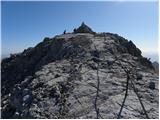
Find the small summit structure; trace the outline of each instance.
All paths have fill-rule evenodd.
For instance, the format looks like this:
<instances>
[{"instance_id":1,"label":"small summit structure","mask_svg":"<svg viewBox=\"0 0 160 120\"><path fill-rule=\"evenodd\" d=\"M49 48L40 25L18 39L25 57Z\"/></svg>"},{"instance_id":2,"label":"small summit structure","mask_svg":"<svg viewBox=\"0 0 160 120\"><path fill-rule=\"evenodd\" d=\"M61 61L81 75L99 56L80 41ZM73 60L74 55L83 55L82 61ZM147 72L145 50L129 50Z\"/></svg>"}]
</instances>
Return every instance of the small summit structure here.
<instances>
[{"instance_id":1,"label":"small summit structure","mask_svg":"<svg viewBox=\"0 0 160 120\"><path fill-rule=\"evenodd\" d=\"M74 28L74 33L89 33L94 34L95 32L83 22L82 22L81 26L79 28L75 29Z\"/></svg>"}]
</instances>

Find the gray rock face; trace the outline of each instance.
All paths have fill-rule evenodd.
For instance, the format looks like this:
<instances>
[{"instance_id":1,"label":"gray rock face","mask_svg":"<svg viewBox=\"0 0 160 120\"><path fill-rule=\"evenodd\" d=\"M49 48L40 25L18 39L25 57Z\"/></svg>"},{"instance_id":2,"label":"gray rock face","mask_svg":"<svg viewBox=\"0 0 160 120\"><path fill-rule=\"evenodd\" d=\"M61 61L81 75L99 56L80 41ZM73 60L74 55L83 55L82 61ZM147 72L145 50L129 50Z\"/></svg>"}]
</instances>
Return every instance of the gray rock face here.
<instances>
[{"instance_id":1,"label":"gray rock face","mask_svg":"<svg viewBox=\"0 0 160 120\"><path fill-rule=\"evenodd\" d=\"M31 96L29 95L25 95L23 98L23 102L27 104L31 102Z\"/></svg>"},{"instance_id":2,"label":"gray rock face","mask_svg":"<svg viewBox=\"0 0 160 120\"><path fill-rule=\"evenodd\" d=\"M95 31L94 33L90 27L89 27L83 22L79 28L75 29L74 28L74 33L88 33L95 34Z\"/></svg>"},{"instance_id":3,"label":"gray rock face","mask_svg":"<svg viewBox=\"0 0 160 120\"><path fill-rule=\"evenodd\" d=\"M158 77L152 68L148 59L143 58L139 49L131 42L115 34L109 33L100 33L93 34L89 32L78 32L76 33L67 33L62 35L58 35L53 38L45 38L43 42L32 48L25 50L20 54L12 56L2 61L2 118L34 118L45 119L50 118L54 119L61 118L98 118L113 119L117 118L121 107L123 106L122 112L120 117L126 119L132 118L133 119L149 118L158 119L159 112L158 109L159 102L158 83ZM125 102L124 107L122 104L125 96L127 81L127 75L126 71L129 71L128 93ZM145 60L145 64L141 63Z\"/></svg>"}]
</instances>

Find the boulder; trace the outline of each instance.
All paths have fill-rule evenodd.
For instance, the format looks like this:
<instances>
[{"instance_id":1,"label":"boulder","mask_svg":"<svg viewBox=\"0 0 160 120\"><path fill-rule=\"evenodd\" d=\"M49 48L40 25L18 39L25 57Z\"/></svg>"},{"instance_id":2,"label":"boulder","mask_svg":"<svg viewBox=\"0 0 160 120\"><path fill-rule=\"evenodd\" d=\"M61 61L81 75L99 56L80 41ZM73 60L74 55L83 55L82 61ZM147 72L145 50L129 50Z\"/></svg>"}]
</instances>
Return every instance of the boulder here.
<instances>
[{"instance_id":1,"label":"boulder","mask_svg":"<svg viewBox=\"0 0 160 120\"><path fill-rule=\"evenodd\" d=\"M155 83L153 82L149 82L149 87L152 91L153 90L155 89Z\"/></svg>"}]
</instances>

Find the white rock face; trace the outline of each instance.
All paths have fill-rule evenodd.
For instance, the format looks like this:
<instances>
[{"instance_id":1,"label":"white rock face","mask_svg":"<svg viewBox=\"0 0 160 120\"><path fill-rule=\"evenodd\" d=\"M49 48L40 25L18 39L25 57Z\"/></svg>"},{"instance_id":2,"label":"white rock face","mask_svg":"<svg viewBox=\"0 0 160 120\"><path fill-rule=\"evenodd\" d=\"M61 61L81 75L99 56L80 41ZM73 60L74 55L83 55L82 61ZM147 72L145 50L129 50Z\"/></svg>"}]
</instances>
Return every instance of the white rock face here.
<instances>
[{"instance_id":1,"label":"white rock face","mask_svg":"<svg viewBox=\"0 0 160 120\"><path fill-rule=\"evenodd\" d=\"M141 56L138 48L137 48L130 42L121 37L117 37L117 35L108 33L104 34L76 33L76 34L69 33L69 34L60 35L50 40L48 40L38 45L34 48L28 51L21 54L20 57L12 58L13 63L9 62L2 62L2 79L3 77L2 87L4 91L2 95L2 118L34 118L45 119L50 118L54 119L59 118L94 118L115 119L117 118L125 96L127 81L127 71L130 71L129 75L128 92L120 117L124 119L136 119L147 118L158 119L159 112L158 109L159 102L158 95L158 77L150 66L150 62ZM6 75L10 73L13 78L12 73L7 65L10 64L13 66L18 64L22 65L16 69L12 69L13 72L18 71L17 74L24 79L15 78L16 82L10 83L14 88L7 89L6 80L7 82L12 79ZM150 87L151 82L155 83L155 88ZM25 67L27 71L22 72L23 67ZM143 104L145 111L144 110L141 104ZM25 53L25 57L22 55ZM8 94L12 94L9 97ZM136 90L135 93L134 86Z\"/></svg>"},{"instance_id":2,"label":"white rock face","mask_svg":"<svg viewBox=\"0 0 160 120\"><path fill-rule=\"evenodd\" d=\"M97 83L97 76L96 71L89 67L89 63L85 64L81 60L81 62L75 65L79 66L83 63L81 70L76 73L76 71L73 71L73 76L71 80L71 74L64 71L58 72L60 73L60 77L53 79L49 79L51 78L47 75L44 76L48 79L43 80L40 76L34 80L31 84L32 86L36 85L38 81L43 81L45 87L37 88L36 92L32 94L37 97L35 101L39 103L41 107L36 107L31 105L30 109L30 113L35 115L39 118L47 118L46 116L49 115L49 118L63 118L65 115L65 118L96 118L96 115L94 107L94 102L96 94L97 88L96 89ZM126 80L126 76L123 70L119 66L115 64L116 68L109 69L102 69L104 68L99 69L99 76L100 82L99 91L98 102L97 102L101 117L111 119L117 118L117 115L119 111L124 97L125 91ZM140 80L135 80L135 85L137 89L143 103L150 118L158 118L158 77L154 76L149 72L142 72L144 77ZM147 118L144 114L140 103L130 84L127 98L122 113L121 117L126 119L130 118L134 119L143 118ZM57 100L51 100L54 99L54 95L46 95L46 91L52 91L49 89L55 88L55 94L62 96L60 92L60 88L59 86L61 82L67 86L68 84L69 88L65 90L66 103L65 101L66 108L62 109L68 114L62 115L59 113L60 107L59 103L56 104ZM64 66L70 69L74 69L72 64L67 61L63 61L59 62L54 63L56 64L51 63L43 67L43 69L41 72L51 69L56 72L58 68L58 70L63 70ZM46 103L46 109L52 109L56 116L46 112L42 110L43 108L42 104ZM149 87L149 81L153 81L156 83L156 87L153 91ZM38 115L36 112L38 108L40 112ZM111 74L110 71L114 71ZM60 99L58 102L62 102ZM41 116L42 112L44 116ZM66 95L69 94L69 96ZM42 97L45 96L45 98ZM38 96L37 94L38 91Z\"/></svg>"}]
</instances>

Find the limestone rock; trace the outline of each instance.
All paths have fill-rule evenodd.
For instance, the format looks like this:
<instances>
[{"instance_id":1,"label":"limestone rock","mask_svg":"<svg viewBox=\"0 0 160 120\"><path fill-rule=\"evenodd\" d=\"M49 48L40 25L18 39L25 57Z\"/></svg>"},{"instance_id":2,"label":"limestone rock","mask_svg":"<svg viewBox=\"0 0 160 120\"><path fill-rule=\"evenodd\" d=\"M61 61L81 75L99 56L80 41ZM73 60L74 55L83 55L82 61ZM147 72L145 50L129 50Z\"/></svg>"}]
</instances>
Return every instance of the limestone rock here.
<instances>
[{"instance_id":1,"label":"limestone rock","mask_svg":"<svg viewBox=\"0 0 160 120\"><path fill-rule=\"evenodd\" d=\"M66 33L62 35L58 35L52 38L47 37L40 43L33 48L29 48L18 54L2 60L1 67L1 73L2 77L1 81L2 95L2 118L16 118L49 119L68 118L68 119L72 118L79 119L77 118L92 119L97 118L95 107L95 101L97 95L97 105L99 113L98 118L111 119L116 119L120 110L125 93L127 76L126 71L130 71L129 75L130 79L129 82L128 95L123 109L121 114L121 118L126 119L145 119L146 117L145 113L142 108L139 98L141 99L149 118L158 119L159 113L158 105L159 103L159 98L158 85L159 79L153 68L152 63L141 55L141 52L134 43L116 34L110 33L96 33L83 23L78 29L74 30L74 33ZM133 82L135 87L135 91L132 84L130 83ZM97 90L99 94L97 94ZM138 99L137 93L139 97Z\"/></svg>"}]
</instances>

